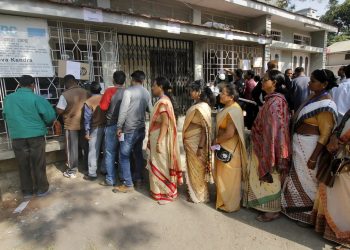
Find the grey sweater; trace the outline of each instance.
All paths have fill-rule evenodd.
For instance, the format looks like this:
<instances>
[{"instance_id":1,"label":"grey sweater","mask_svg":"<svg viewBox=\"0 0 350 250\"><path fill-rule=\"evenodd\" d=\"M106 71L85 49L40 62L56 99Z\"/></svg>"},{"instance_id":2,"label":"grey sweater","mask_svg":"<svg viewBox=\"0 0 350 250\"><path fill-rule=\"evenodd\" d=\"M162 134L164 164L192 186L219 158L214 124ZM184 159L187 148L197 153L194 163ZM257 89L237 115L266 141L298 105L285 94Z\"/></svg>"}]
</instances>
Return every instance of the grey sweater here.
<instances>
[{"instance_id":1,"label":"grey sweater","mask_svg":"<svg viewBox=\"0 0 350 250\"><path fill-rule=\"evenodd\" d=\"M117 126L118 129L122 129L123 133L129 133L136 129L145 128L145 113L148 112L150 113L152 109L151 97L149 93L145 88L140 85L136 85L128 88L124 91L123 99L120 108L118 121Z\"/></svg>"}]
</instances>

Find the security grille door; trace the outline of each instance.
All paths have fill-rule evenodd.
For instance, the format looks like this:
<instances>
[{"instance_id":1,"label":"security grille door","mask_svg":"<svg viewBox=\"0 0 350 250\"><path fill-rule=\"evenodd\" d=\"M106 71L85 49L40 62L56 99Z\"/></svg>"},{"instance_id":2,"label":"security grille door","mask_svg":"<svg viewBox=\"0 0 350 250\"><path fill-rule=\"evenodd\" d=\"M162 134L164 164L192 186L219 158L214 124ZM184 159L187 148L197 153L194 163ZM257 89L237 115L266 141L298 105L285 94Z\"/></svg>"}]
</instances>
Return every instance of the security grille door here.
<instances>
[{"instance_id":1,"label":"security grille door","mask_svg":"<svg viewBox=\"0 0 350 250\"><path fill-rule=\"evenodd\" d=\"M193 56L193 44L191 41L177 40L162 38L124 34L118 34L118 46L120 69L124 71L129 78L134 70L141 70L145 72L146 78L145 87L149 90L151 90L151 85L153 80L160 76L166 77L172 84L174 88L174 94L180 113L184 114L187 109L192 104L186 87L194 79Z\"/></svg>"}]
</instances>

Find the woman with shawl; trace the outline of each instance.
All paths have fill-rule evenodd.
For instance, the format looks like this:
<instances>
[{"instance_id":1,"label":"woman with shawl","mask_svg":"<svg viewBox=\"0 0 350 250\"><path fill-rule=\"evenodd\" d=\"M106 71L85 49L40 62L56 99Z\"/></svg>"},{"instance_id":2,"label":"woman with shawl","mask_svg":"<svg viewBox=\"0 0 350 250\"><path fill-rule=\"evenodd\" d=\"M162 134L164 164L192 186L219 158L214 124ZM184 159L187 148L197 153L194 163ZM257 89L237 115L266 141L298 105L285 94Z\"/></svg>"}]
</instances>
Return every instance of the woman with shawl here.
<instances>
[{"instance_id":1,"label":"woman with shawl","mask_svg":"<svg viewBox=\"0 0 350 250\"><path fill-rule=\"evenodd\" d=\"M262 222L268 222L278 218L281 210L281 190L284 178L288 173L289 169L290 149L289 122L290 118L290 114L287 101L283 93L283 86L285 82L285 78L283 74L277 70L272 70L265 74L262 83L262 89L266 92L265 101L253 125L251 133L251 140L252 146L250 152L250 159L245 174L245 192L244 205L253 208L262 212L256 219Z\"/></svg>"}]
</instances>

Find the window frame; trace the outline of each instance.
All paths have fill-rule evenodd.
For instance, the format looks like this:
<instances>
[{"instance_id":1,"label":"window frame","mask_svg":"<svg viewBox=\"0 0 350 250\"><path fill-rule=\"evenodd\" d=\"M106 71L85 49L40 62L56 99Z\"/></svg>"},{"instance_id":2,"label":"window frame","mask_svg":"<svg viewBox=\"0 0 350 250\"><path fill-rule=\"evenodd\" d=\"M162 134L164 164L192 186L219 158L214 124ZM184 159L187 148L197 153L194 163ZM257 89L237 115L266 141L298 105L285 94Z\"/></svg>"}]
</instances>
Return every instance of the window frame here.
<instances>
[{"instance_id":1,"label":"window frame","mask_svg":"<svg viewBox=\"0 0 350 250\"><path fill-rule=\"evenodd\" d=\"M296 44L300 45L311 46L312 40L311 41L311 36L298 33L293 33L293 43ZM301 43L296 43L295 41L295 39L296 41L295 36L300 36L301 38ZM308 38L309 40L309 44L307 44L304 42L304 38Z\"/></svg>"},{"instance_id":2,"label":"window frame","mask_svg":"<svg viewBox=\"0 0 350 250\"><path fill-rule=\"evenodd\" d=\"M283 35L282 30L275 29L271 29L271 36L273 41L283 41ZM273 38L274 34L273 36L272 32L279 32L280 34L280 40L274 40Z\"/></svg>"}]
</instances>

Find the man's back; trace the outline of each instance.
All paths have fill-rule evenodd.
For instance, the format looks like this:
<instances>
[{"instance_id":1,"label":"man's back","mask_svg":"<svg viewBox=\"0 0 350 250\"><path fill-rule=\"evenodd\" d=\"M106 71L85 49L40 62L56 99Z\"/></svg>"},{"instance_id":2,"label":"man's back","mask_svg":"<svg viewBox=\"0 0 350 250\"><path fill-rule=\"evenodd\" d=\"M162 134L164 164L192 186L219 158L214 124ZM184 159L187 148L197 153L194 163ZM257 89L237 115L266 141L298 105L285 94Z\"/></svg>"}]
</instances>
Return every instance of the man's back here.
<instances>
[{"instance_id":1,"label":"man's back","mask_svg":"<svg viewBox=\"0 0 350 250\"><path fill-rule=\"evenodd\" d=\"M123 99L121 104L118 121L118 128L122 128L123 132L127 133L133 130L143 128L145 127L145 112L148 111L148 113L150 108L151 97L149 93L145 88L140 85L136 85L128 88L124 91Z\"/></svg>"},{"instance_id":2,"label":"man's back","mask_svg":"<svg viewBox=\"0 0 350 250\"><path fill-rule=\"evenodd\" d=\"M5 98L4 105L4 109L3 113L9 129L9 134L12 139L23 138L28 138L41 136L45 135L47 131L46 126L50 123L55 119L55 112L50 103L45 99L33 93L32 89L26 88L20 88L14 93L9 95Z\"/></svg>"},{"instance_id":3,"label":"man's back","mask_svg":"<svg viewBox=\"0 0 350 250\"><path fill-rule=\"evenodd\" d=\"M344 115L350 108L350 78L346 79L348 80L342 82L339 86L339 87L333 89L332 92L332 96L334 101L337 105L338 111L340 115Z\"/></svg>"},{"instance_id":4,"label":"man's back","mask_svg":"<svg viewBox=\"0 0 350 250\"><path fill-rule=\"evenodd\" d=\"M67 89L62 95L64 96L64 97L66 101L66 107L65 107L63 115L65 128L69 130L80 130L81 128L81 123L82 111L85 101L89 98L89 94L85 89L81 88L78 86Z\"/></svg>"},{"instance_id":5,"label":"man's back","mask_svg":"<svg viewBox=\"0 0 350 250\"><path fill-rule=\"evenodd\" d=\"M119 87L113 96L112 96L108 110L106 113L107 122L107 126L116 125L118 121L119 114L120 108L122 101L125 89L126 88Z\"/></svg>"},{"instance_id":6,"label":"man's back","mask_svg":"<svg viewBox=\"0 0 350 250\"><path fill-rule=\"evenodd\" d=\"M295 111L299 109L300 105L307 99L310 94L310 91L308 87L310 80L310 78L306 76L300 76L292 80L291 87L293 104L293 108Z\"/></svg>"}]
</instances>

